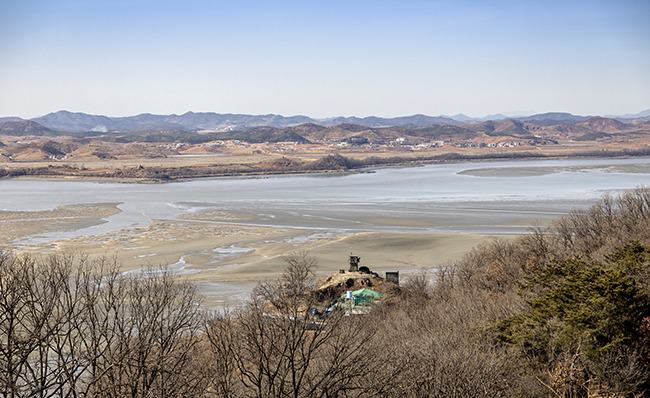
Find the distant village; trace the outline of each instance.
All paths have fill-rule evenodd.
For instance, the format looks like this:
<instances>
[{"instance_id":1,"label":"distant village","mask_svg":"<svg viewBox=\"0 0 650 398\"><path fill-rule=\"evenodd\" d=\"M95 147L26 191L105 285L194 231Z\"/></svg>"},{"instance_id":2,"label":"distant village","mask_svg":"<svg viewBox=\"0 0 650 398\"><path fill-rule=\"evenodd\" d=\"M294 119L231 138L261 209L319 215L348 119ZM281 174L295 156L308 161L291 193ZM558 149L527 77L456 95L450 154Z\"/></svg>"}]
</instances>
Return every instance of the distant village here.
<instances>
[{"instance_id":1,"label":"distant village","mask_svg":"<svg viewBox=\"0 0 650 398\"><path fill-rule=\"evenodd\" d=\"M455 148L513 148L527 146L545 145L551 142L542 139L536 140L510 140L493 142L471 141L456 141L458 140L423 142L415 143L406 138L398 138L385 144L377 143L354 144L346 141L330 141L322 143L316 143L304 144L296 142L250 143L239 140L216 141L197 145L197 147L207 148L214 147L221 148L225 150L246 150L253 154L262 154L286 152L306 152L325 153L345 149L357 149L362 151L393 148L413 151L444 147ZM182 143L161 144L161 148L181 151L190 145Z\"/></svg>"}]
</instances>

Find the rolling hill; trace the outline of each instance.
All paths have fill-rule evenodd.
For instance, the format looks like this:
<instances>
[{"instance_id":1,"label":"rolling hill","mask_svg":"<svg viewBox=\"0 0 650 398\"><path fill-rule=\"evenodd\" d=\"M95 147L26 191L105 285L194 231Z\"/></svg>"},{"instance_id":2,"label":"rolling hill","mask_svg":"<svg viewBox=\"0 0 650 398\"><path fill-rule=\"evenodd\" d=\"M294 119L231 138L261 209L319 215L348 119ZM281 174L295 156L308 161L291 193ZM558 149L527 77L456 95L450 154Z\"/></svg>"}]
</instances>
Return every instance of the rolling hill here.
<instances>
[{"instance_id":1,"label":"rolling hill","mask_svg":"<svg viewBox=\"0 0 650 398\"><path fill-rule=\"evenodd\" d=\"M500 119L501 115L493 120L478 121L461 114L455 116L458 120L448 117L433 117L420 114L411 116L391 118L369 117L341 117L317 120L304 116L225 114L209 112L188 112L181 115L158 115L146 113L127 117L112 117L65 111L58 111L35 119L25 120L13 117L0 118L0 135L21 136L51 136L70 135L80 137L104 136L106 142L174 142L199 143L214 140L239 140L251 142L276 142L287 141L303 143L344 141L353 144L385 144L403 138L415 143L437 141L478 140L488 142L507 137L530 140L540 137L551 140L574 139L585 141L601 141L618 139L627 134L644 135L649 133L648 123L640 119L628 119L580 116L560 112L544 113L515 119L511 118Z\"/></svg>"},{"instance_id":2,"label":"rolling hill","mask_svg":"<svg viewBox=\"0 0 650 398\"><path fill-rule=\"evenodd\" d=\"M435 124L443 124L454 125L486 119L473 119L463 115L458 115L458 120L452 117L440 116L429 116L420 114L391 118L386 118L371 116L362 118L356 117L338 117L323 119L315 119L305 116L293 116L287 117L275 114L258 115L236 114L222 114L211 112L187 112L181 115L158 115L146 113L134 116L122 117L112 117L73 112L63 110L38 117L31 120L51 129L72 132L130 132L150 129L156 127L167 129L206 130L214 132L239 130L263 126L279 128L291 127L306 124L313 124L329 127L337 126L343 124L352 124L375 128L410 126L425 126ZM490 120L505 119L504 115L494 115ZM11 117L6 121L15 121L23 119Z\"/></svg>"},{"instance_id":3,"label":"rolling hill","mask_svg":"<svg viewBox=\"0 0 650 398\"><path fill-rule=\"evenodd\" d=\"M468 129L483 133L489 136L510 136L514 137L529 136L536 128L518 120L510 119L499 121L488 121L477 124L466 126Z\"/></svg>"},{"instance_id":4,"label":"rolling hill","mask_svg":"<svg viewBox=\"0 0 650 398\"><path fill-rule=\"evenodd\" d=\"M539 126L553 126L561 124L576 124L587 120L590 118L587 116L579 116L573 115L569 113L555 112L548 113L538 114L526 117L518 118L518 120Z\"/></svg>"},{"instance_id":5,"label":"rolling hill","mask_svg":"<svg viewBox=\"0 0 650 398\"><path fill-rule=\"evenodd\" d=\"M36 122L32 121L20 120L22 121L8 121L0 124L0 134L14 136L26 136L30 135L35 136L47 136L58 135L57 131L47 128Z\"/></svg>"},{"instance_id":6,"label":"rolling hill","mask_svg":"<svg viewBox=\"0 0 650 398\"><path fill-rule=\"evenodd\" d=\"M83 113L76 113L65 111L59 111L57 112L48 114L44 116L37 118L31 120L51 129L73 132L91 131L94 129L98 131L102 131L109 125L112 123L112 119L105 116L90 115Z\"/></svg>"}]
</instances>

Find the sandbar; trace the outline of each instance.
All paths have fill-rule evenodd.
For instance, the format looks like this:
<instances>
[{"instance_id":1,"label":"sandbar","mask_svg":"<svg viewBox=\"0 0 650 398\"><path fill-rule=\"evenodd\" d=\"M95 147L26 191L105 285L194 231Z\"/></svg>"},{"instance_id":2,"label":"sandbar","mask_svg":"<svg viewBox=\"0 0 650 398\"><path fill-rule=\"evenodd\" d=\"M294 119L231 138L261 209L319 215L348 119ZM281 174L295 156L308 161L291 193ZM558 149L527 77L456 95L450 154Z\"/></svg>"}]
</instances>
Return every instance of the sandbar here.
<instances>
[{"instance_id":1,"label":"sandbar","mask_svg":"<svg viewBox=\"0 0 650 398\"><path fill-rule=\"evenodd\" d=\"M0 238L6 244L3 248L36 255L45 255L58 252L85 254L92 258L102 256L115 257L125 272L133 272L144 267L167 266L180 276L194 282L208 305L234 305L242 302L257 283L279 277L285 265L284 257L291 252L303 251L318 261L315 273L317 278L348 267L347 261L350 253L360 256L363 264L378 272L399 270L407 276L411 273L435 269L459 258L477 244L494 237L488 235L441 233L393 232L358 232L288 228L265 226L248 226L234 223L249 219L250 215L215 212L193 215L194 219L156 220L149 225L126 228L103 234L56 240L36 245L26 244L30 237L48 231L63 231L99 222L104 218L120 211L116 204L66 206L51 210L35 212L0 212ZM419 222L404 219L405 224Z\"/></svg>"}]
</instances>

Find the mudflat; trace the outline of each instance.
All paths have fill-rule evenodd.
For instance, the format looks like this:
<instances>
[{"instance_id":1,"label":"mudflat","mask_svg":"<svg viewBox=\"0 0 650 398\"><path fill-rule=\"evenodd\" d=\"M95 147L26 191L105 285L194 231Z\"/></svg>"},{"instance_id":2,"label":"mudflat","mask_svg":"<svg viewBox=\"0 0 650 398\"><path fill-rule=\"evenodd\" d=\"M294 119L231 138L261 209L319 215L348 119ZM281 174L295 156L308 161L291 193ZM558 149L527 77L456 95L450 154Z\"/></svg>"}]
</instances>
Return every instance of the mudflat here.
<instances>
[{"instance_id":1,"label":"mudflat","mask_svg":"<svg viewBox=\"0 0 650 398\"><path fill-rule=\"evenodd\" d=\"M0 249L39 255L61 252L78 252L92 257L115 256L125 272L136 272L140 268L165 265L176 274L194 281L208 302L221 304L240 303L256 283L276 277L285 266L283 256L301 249L316 259L318 277L346 268L349 253L361 256L361 263L376 271L398 270L406 277L412 273L434 270L459 258L478 244L496 237L507 238L526 231L527 226L546 223L576 208L587 208L605 192L615 192L650 183L649 159L636 158L615 160L581 160L459 163L417 167L376 169L371 172L327 177L323 175L193 180L166 184L124 184L79 180L2 180L0 222Z\"/></svg>"},{"instance_id":2,"label":"mudflat","mask_svg":"<svg viewBox=\"0 0 650 398\"><path fill-rule=\"evenodd\" d=\"M321 277L347 267L347 257L351 252L362 257L362 264L376 271L398 270L406 274L429 271L457 259L477 244L493 237L488 235L393 232L368 232L356 233L334 232L322 233L307 229L265 227L228 224L227 220L239 220L238 214L211 213L197 214L198 220L157 220L149 225L123 229L103 234L56 240L40 244L29 243L33 239L46 232L80 228L102 222L102 218L120 211L115 204L66 206L46 211L0 211L0 240L4 242L3 249L13 249L18 253L45 255L57 252L82 253L91 257L115 256L125 272L132 272L144 267L165 265L181 276L195 282L208 303L233 305L241 302L256 283L277 277L284 268L284 256L295 251L304 251L317 260L316 276Z\"/></svg>"}]
</instances>

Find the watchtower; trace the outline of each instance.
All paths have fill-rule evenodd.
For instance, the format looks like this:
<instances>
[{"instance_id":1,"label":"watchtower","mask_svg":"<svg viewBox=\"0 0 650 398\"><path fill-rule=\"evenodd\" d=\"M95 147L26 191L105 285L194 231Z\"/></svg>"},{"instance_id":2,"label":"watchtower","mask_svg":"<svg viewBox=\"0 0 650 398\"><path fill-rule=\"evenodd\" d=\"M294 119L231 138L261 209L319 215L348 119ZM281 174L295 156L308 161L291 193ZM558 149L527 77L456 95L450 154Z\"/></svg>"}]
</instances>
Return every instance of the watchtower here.
<instances>
[{"instance_id":1,"label":"watchtower","mask_svg":"<svg viewBox=\"0 0 650 398\"><path fill-rule=\"evenodd\" d=\"M351 272L357 272L358 270L358 266L360 261L360 257L358 256L356 256L350 255L349 260L350 267L349 270Z\"/></svg>"}]
</instances>

